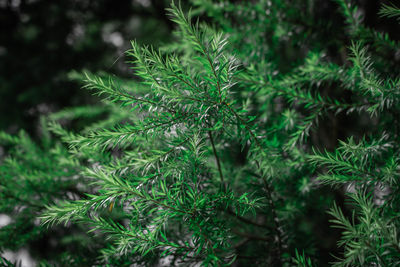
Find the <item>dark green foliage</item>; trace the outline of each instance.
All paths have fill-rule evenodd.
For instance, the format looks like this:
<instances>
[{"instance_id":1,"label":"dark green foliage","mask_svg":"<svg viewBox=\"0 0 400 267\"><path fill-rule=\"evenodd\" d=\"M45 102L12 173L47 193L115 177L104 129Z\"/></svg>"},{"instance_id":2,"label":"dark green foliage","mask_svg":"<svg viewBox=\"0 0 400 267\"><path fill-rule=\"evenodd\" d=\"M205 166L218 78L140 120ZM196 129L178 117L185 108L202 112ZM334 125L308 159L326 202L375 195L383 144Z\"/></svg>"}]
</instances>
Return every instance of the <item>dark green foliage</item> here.
<instances>
[{"instance_id":1,"label":"dark green foliage","mask_svg":"<svg viewBox=\"0 0 400 267\"><path fill-rule=\"evenodd\" d=\"M235 3L193 0L194 10L185 13L179 5L172 3L167 13L176 26L175 41L158 49L133 42L126 54L138 80L128 81L103 73L74 75L85 83L85 87L104 100L102 105L67 109L50 116L51 122L43 130L43 145L39 147L22 134L18 137L2 134L0 139L12 146L0 172L5 178L0 193L5 200L0 212L16 215L16 221L0 230L0 234L15 233L18 229L18 218L24 214L13 211L14 206L31 205L30 222L39 215L43 227L78 227L77 232L88 230L82 250L88 253L84 258L68 250L64 258L49 260L60 264L125 266L136 263L146 266L172 265L237 266L394 266L400 265L399 214L400 143L399 132L400 104L398 63L394 58L398 43L385 34L365 25L359 8L347 0L333 1L326 6L334 7L345 20L343 25L317 12L319 1L247 1ZM66 120L92 120L78 131L68 130ZM400 10L391 5L384 5L378 14L388 17L398 16ZM42 233L44 228L36 227L34 233L17 235L23 238ZM210 20L208 24L192 19L192 13ZM48 130L65 144L67 148L49 137ZM26 188L9 187L14 179ZM16 244L23 245L28 241L20 240ZM34 192L22 198L23 192Z\"/></svg>"}]
</instances>

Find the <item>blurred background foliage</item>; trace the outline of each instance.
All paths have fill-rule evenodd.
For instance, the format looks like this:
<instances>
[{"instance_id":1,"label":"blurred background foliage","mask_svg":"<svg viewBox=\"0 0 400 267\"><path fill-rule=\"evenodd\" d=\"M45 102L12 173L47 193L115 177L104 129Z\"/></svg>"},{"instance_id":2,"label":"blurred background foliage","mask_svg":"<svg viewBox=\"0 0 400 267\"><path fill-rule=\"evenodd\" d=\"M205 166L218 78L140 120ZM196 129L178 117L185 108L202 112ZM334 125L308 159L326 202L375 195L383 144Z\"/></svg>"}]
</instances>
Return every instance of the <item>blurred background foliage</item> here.
<instances>
[{"instance_id":1,"label":"blurred background foliage","mask_svg":"<svg viewBox=\"0 0 400 267\"><path fill-rule=\"evenodd\" d=\"M43 0L0 0L0 113L0 129L15 132L19 129L23 128L33 133L37 124L39 116L58 110L64 107L85 104L94 101L85 90L80 90L81 86L68 78L68 73L72 70L87 69L94 72L101 70L111 72L125 77L130 75L124 61L124 53L129 46L129 41L136 38L142 43L157 45L169 38L172 23L166 18L164 10L169 1L149 0L117 1L107 0L92 1L88 0L55 1Z\"/></svg>"}]
</instances>

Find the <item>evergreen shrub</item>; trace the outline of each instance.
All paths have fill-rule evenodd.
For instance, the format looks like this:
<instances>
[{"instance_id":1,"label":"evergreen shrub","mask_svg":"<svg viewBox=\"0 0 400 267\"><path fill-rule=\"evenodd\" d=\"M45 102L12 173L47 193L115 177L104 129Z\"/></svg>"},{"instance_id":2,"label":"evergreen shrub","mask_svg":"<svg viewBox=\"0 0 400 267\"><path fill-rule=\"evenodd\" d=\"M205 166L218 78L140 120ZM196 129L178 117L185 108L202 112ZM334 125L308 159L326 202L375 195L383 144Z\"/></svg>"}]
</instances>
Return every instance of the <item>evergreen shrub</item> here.
<instances>
[{"instance_id":1,"label":"evergreen shrub","mask_svg":"<svg viewBox=\"0 0 400 267\"><path fill-rule=\"evenodd\" d=\"M128 81L106 73L72 74L83 81L85 86L104 101L100 105L68 108L43 119L42 143L34 143L24 132L15 137L2 132L0 139L9 155L1 163L0 212L12 215L13 222L0 229L1 249L14 249L58 227L66 232L58 240L67 251L51 259L39 259L42 264L131 266L293 266L400 266L399 216L400 202L400 148L399 125L400 113L399 44L386 33L367 26L363 19L363 11L348 0L326 1L225 1L192 0L193 10L185 13L174 1L167 12L176 26L172 41L158 49L133 41L131 49L126 52L135 77ZM381 5L379 15L399 26L400 9L390 4ZM68 129L76 119L87 122L84 128ZM81 249L75 254L73 247Z\"/></svg>"}]
</instances>

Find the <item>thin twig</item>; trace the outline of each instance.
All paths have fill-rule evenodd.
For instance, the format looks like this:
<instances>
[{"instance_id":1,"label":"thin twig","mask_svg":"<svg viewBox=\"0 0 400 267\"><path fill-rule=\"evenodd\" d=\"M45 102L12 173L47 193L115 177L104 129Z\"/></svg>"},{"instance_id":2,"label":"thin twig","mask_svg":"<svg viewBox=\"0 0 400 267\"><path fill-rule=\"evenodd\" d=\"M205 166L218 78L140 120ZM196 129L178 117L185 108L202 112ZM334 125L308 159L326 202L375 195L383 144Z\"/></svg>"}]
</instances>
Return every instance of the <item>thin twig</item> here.
<instances>
[{"instance_id":1,"label":"thin twig","mask_svg":"<svg viewBox=\"0 0 400 267\"><path fill-rule=\"evenodd\" d=\"M225 190L227 189L225 184L224 179L220 162L215 146L213 136L211 131L208 131L209 138L212 146L215 159L216 159L218 170L220 177L221 182L223 185Z\"/></svg>"},{"instance_id":2,"label":"thin twig","mask_svg":"<svg viewBox=\"0 0 400 267\"><path fill-rule=\"evenodd\" d=\"M258 240L270 242L272 241L271 238L251 234L242 232L235 229L232 229L232 232L240 236L250 239L254 240Z\"/></svg>"},{"instance_id":3,"label":"thin twig","mask_svg":"<svg viewBox=\"0 0 400 267\"><path fill-rule=\"evenodd\" d=\"M277 261L278 261L276 266L282 266L282 260L281 258L283 249L282 248L282 232L278 217L276 212L276 208L274 203L272 197L271 189L265 177L262 177L267 195L273 218L273 219L275 226L275 231L276 233L278 246L277 247Z\"/></svg>"},{"instance_id":4,"label":"thin twig","mask_svg":"<svg viewBox=\"0 0 400 267\"><path fill-rule=\"evenodd\" d=\"M272 230L271 227L267 226L268 225L258 223L250 220L246 218L236 214L231 210L228 209L226 212L230 215L247 224L250 224L258 227L263 228L270 230Z\"/></svg>"},{"instance_id":5,"label":"thin twig","mask_svg":"<svg viewBox=\"0 0 400 267\"><path fill-rule=\"evenodd\" d=\"M282 230L281 226L279 222L279 219L276 212L276 208L272 198L272 190L267 181L266 178L255 173L251 172L248 173L258 178L262 178L267 195L268 200L272 214L274 223L275 225L275 231L276 233L278 246L277 247L277 261L278 261L276 266L282 266L282 260L281 258L283 250L282 234Z\"/></svg>"}]
</instances>

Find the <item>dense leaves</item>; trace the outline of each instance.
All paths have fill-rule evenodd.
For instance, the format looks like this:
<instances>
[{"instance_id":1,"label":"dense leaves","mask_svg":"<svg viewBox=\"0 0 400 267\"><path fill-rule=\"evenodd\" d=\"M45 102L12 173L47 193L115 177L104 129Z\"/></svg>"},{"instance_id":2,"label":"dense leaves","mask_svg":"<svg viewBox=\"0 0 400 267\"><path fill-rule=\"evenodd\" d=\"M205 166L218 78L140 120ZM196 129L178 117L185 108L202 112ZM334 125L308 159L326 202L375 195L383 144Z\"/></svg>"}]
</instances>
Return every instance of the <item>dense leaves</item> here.
<instances>
[{"instance_id":1,"label":"dense leaves","mask_svg":"<svg viewBox=\"0 0 400 267\"><path fill-rule=\"evenodd\" d=\"M152 265L260 266L399 266L399 178L400 164L398 119L400 114L398 64L386 55L399 46L389 36L366 26L358 7L345 0L332 2L346 22L341 31L331 31L339 37L328 45L341 50L340 58L322 44L326 33L322 28L330 25L312 24L311 9L309 18L295 10L316 7L313 1L291 5L289 1L266 1L233 3L195 0L193 11L185 12L174 1L166 13L176 25L175 41L158 49L131 41L132 48L126 52L137 80L128 81L105 73L73 75L83 81L85 87L103 100L102 105L70 108L50 116L48 125L43 127L43 149L23 134L17 137L2 133L0 138L12 147L0 170L5 178L0 193L7 201L0 207L3 213L13 213L12 204L38 206L29 216L41 219L40 231L57 227L78 227L89 232L86 238L91 242L101 241L84 248L96 255L85 264L114 266L135 264ZM80 131L69 130L65 121L93 119ZM399 10L391 5L383 5L379 14L391 18L398 16ZM64 257L62 264L80 265L79 257ZM193 14L209 17L213 25L194 20ZM9 181L16 180L25 186L37 185L29 188L11 187ZM298 51L302 55L291 55L289 51ZM340 231L325 227L329 223ZM32 190L36 195L21 195ZM309 32L309 27L315 27L316 32ZM15 222L6 227L17 227Z\"/></svg>"}]
</instances>

